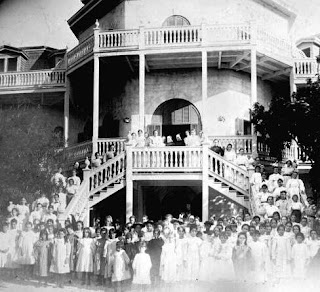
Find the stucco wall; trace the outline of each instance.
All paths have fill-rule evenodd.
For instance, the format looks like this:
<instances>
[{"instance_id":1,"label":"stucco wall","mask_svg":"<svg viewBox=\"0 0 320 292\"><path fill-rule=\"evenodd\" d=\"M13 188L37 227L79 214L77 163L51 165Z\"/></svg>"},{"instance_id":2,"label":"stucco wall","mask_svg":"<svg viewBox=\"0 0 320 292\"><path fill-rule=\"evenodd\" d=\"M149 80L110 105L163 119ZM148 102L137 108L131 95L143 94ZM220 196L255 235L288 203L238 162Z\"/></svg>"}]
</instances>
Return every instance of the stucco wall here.
<instances>
[{"instance_id":1,"label":"stucco wall","mask_svg":"<svg viewBox=\"0 0 320 292\"><path fill-rule=\"evenodd\" d=\"M125 27L125 2L122 2L112 10L99 20L99 25L101 29L101 30L120 29L124 29ZM93 29L95 26L94 24L91 26L82 33L80 34L79 39L81 41L89 36L93 33Z\"/></svg>"},{"instance_id":2,"label":"stucco wall","mask_svg":"<svg viewBox=\"0 0 320 292\"><path fill-rule=\"evenodd\" d=\"M180 15L185 17L190 21L191 25L199 25L203 22L210 24L241 23L250 21L254 21L263 26L269 29L276 34L287 34L289 29L289 20L282 13L281 15L258 3L253 0L201 0L164 0L160 1L156 0L130 0L126 2L126 13L125 24L126 28L138 28L139 26L152 27L160 27L167 18L172 15Z\"/></svg>"},{"instance_id":3,"label":"stucco wall","mask_svg":"<svg viewBox=\"0 0 320 292\"><path fill-rule=\"evenodd\" d=\"M205 108L209 135L235 135L235 119L238 118L249 120L250 96L250 74L226 70L208 69L208 99ZM152 115L158 106L165 101L175 98L184 99L189 101L195 105L199 111L203 120L201 77L201 70L178 70L173 71L162 71L146 73L145 102L145 113L146 125L151 124ZM126 117L131 117L131 123L126 124L120 121L120 136L126 136L129 130L138 131L139 97L139 85L138 78L134 78L127 82L123 92L121 95L113 99L113 118L121 121ZM258 80L258 101L264 105L268 105L271 100L273 92L271 84L268 82ZM218 121L219 115L225 118L223 123Z\"/></svg>"}]
</instances>

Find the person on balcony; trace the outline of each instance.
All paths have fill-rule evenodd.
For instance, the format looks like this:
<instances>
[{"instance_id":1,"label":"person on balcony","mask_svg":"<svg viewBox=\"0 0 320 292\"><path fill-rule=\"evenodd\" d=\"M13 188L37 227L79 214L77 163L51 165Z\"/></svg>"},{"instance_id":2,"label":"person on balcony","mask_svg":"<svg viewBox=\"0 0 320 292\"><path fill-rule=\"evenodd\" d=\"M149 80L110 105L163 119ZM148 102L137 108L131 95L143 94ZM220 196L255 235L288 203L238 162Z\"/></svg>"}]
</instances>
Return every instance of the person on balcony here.
<instances>
[{"instance_id":1,"label":"person on balcony","mask_svg":"<svg viewBox=\"0 0 320 292\"><path fill-rule=\"evenodd\" d=\"M232 163L234 163L236 159L236 154L234 150L232 148L232 144L228 144L224 153L224 155L223 155L226 160Z\"/></svg>"},{"instance_id":2,"label":"person on balcony","mask_svg":"<svg viewBox=\"0 0 320 292\"><path fill-rule=\"evenodd\" d=\"M216 138L213 142L213 146L209 148L211 149L210 150L220 155L220 156L224 156L224 150L220 145L219 147L219 142Z\"/></svg>"},{"instance_id":3,"label":"person on balcony","mask_svg":"<svg viewBox=\"0 0 320 292\"><path fill-rule=\"evenodd\" d=\"M181 137L180 133L176 134L176 139L175 146L185 146L184 142Z\"/></svg>"},{"instance_id":4,"label":"person on balcony","mask_svg":"<svg viewBox=\"0 0 320 292\"><path fill-rule=\"evenodd\" d=\"M189 143L190 145L189 139L190 141L190 131L189 130L185 131L186 138L185 136L184 141L185 146L190 146Z\"/></svg>"},{"instance_id":5,"label":"person on balcony","mask_svg":"<svg viewBox=\"0 0 320 292\"><path fill-rule=\"evenodd\" d=\"M154 130L153 132L153 136L150 137L151 141L151 142L150 146L153 147L161 147L165 146L165 143L164 145L163 140L161 136L159 136L159 134L157 130Z\"/></svg>"},{"instance_id":6,"label":"person on balcony","mask_svg":"<svg viewBox=\"0 0 320 292\"><path fill-rule=\"evenodd\" d=\"M146 141L145 136L144 138L143 132L140 128L138 131L138 137L136 139L136 143L135 147L145 147Z\"/></svg>"},{"instance_id":7,"label":"person on balcony","mask_svg":"<svg viewBox=\"0 0 320 292\"><path fill-rule=\"evenodd\" d=\"M249 167L249 161L247 155L244 154L244 150L245 149L241 148L239 150L239 155L237 155L237 157L235 161L235 164L239 166L241 168L245 170Z\"/></svg>"},{"instance_id":8,"label":"person on balcony","mask_svg":"<svg viewBox=\"0 0 320 292\"><path fill-rule=\"evenodd\" d=\"M167 136L166 141L166 146L175 146L175 144L172 138L172 136Z\"/></svg>"},{"instance_id":9,"label":"person on balcony","mask_svg":"<svg viewBox=\"0 0 320 292\"><path fill-rule=\"evenodd\" d=\"M101 166L102 163L101 158L98 152L97 151L94 155L94 159L93 157L91 164L92 168L99 168L97 167Z\"/></svg>"},{"instance_id":10,"label":"person on balcony","mask_svg":"<svg viewBox=\"0 0 320 292\"><path fill-rule=\"evenodd\" d=\"M284 166L283 166L281 170L281 174L284 178L284 185L286 185L292 174L295 170L295 169L291 160L288 160Z\"/></svg>"},{"instance_id":11,"label":"person on balcony","mask_svg":"<svg viewBox=\"0 0 320 292\"><path fill-rule=\"evenodd\" d=\"M196 134L196 130L194 128L191 132L191 134L188 139L187 142L188 140L188 144L187 146L195 147L199 147L201 144L200 137Z\"/></svg>"},{"instance_id":12,"label":"person on balcony","mask_svg":"<svg viewBox=\"0 0 320 292\"><path fill-rule=\"evenodd\" d=\"M151 139L148 132L146 132L144 133L145 143L145 147L150 147L151 143Z\"/></svg>"}]
</instances>

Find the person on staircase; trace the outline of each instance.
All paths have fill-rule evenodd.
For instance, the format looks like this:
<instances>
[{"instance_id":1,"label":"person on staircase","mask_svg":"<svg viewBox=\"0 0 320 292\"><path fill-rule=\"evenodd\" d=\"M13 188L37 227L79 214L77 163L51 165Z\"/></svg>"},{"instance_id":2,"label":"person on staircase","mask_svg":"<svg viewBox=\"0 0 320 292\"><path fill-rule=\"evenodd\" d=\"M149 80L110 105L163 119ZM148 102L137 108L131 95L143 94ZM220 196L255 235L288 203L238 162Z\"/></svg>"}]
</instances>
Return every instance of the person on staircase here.
<instances>
[{"instance_id":1,"label":"person on staircase","mask_svg":"<svg viewBox=\"0 0 320 292\"><path fill-rule=\"evenodd\" d=\"M239 150L239 155L238 153L237 157L235 161L236 166L237 165L244 170L248 170L247 169L249 165L249 161L247 155L245 155L244 150L245 149L241 148Z\"/></svg>"},{"instance_id":2,"label":"person on staircase","mask_svg":"<svg viewBox=\"0 0 320 292\"><path fill-rule=\"evenodd\" d=\"M232 144L228 144L225 151L224 150L224 154L223 157L228 161L232 163L234 163L236 159L236 153L232 148Z\"/></svg>"}]
</instances>

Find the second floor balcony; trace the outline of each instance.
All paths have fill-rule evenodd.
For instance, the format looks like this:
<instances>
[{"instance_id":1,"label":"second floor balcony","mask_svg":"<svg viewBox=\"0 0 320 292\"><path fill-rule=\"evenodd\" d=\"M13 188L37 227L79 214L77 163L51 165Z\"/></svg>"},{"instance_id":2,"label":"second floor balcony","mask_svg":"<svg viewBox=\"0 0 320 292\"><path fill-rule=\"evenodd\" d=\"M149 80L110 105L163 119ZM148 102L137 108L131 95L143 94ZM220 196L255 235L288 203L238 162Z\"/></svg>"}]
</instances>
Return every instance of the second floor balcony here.
<instances>
[{"instance_id":1,"label":"second floor balcony","mask_svg":"<svg viewBox=\"0 0 320 292\"><path fill-rule=\"evenodd\" d=\"M65 91L65 69L60 70L46 70L18 72L10 72L0 73L0 94L8 94L16 92L35 92L58 91Z\"/></svg>"}]
</instances>

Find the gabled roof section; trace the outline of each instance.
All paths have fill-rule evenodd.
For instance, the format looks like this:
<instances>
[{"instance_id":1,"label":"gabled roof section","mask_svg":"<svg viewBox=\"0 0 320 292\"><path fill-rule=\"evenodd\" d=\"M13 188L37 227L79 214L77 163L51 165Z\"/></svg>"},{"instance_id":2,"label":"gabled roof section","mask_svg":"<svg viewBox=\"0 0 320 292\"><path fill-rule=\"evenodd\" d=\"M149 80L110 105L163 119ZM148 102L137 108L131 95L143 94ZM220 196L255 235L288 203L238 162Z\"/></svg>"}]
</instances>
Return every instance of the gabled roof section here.
<instances>
[{"instance_id":1,"label":"gabled roof section","mask_svg":"<svg viewBox=\"0 0 320 292\"><path fill-rule=\"evenodd\" d=\"M121 3L126 0L90 0L88 1L83 1L83 3L86 3L82 8L71 17L68 21L71 30L72 30L76 37L79 37L80 33L89 27L94 24L96 19L99 19L104 16L110 11Z\"/></svg>"},{"instance_id":2,"label":"gabled roof section","mask_svg":"<svg viewBox=\"0 0 320 292\"><path fill-rule=\"evenodd\" d=\"M299 46L304 43L312 43L318 46L319 48L320 46L320 34L315 34L317 35L313 35L308 37L301 38L296 42L296 46Z\"/></svg>"},{"instance_id":3,"label":"gabled roof section","mask_svg":"<svg viewBox=\"0 0 320 292\"><path fill-rule=\"evenodd\" d=\"M297 16L297 14L293 7L290 5L289 5L288 1L282 0L253 0L255 1L262 4L267 6L277 11L291 19L291 21L294 21Z\"/></svg>"},{"instance_id":4,"label":"gabled roof section","mask_svg":"<svg viewBox=\"0 0 320 292\"><path fill-rule=\"evenodd\" d=\"M26 53L20 48L18 48L6 45L2 45L4 46L0 46L0 53L4 54L9 53L19 55L23 57L24 59L28 59L28 57Z\"/></svg>"}]
</instances>

